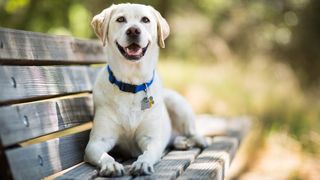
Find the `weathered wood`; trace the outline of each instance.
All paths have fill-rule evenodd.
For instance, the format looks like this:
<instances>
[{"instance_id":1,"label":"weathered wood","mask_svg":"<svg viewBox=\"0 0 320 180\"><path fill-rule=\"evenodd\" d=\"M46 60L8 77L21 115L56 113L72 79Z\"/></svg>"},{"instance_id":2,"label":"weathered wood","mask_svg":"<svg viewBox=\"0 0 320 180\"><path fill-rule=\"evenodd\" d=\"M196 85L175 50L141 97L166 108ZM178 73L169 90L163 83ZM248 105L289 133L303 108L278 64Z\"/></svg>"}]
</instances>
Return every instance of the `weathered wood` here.
<instances>
[{"instance_id":1,"label":"weathered wood","mask_svg":"<svg viewBox=\"0 0 320 180\"><path fill-rule=\"evenodd\" d=\"M121 177L97 177L93 179L95 180L130 180L133 178L130 176L123 176Z\"/></svg>"},{"instance_id":2,"label":"weathered wood","mask_svg":"<svg viewBox=\"0 0 320 180\"><path fill-rule=\"evenodd\" d=\"M196 157L200 152L200 149L196 148L194 149L183 151L172 151L165 155L160 162L155 165L155 173L149 176L142 176L134 178L136 180L160 179L175 179L182 174L182 173L190 164Z\"/></svg>"},{"instance_id":3,"label":"weathered wood","mask_svg":"<svg viewBox=\"0 0 320 180\"><path fill-rule=\"evenodd\" d=\"M211 145L200 154L191 164L182 175L178 178L179 180L188 179L208 179L223 180L233 158L237 149L239 144L239 140L234 137L215 137Z\"/></svg>"},{"instance_id":4,"label":"weathered wood","mask_svg":"<svg viewBox=\"0 0 320 180\"><path fill-rule=\"evenodd\" d=\"M104 63L106 62L106 54L105 50L102 46L101 42L94 40L86 40L76 39L72 37L52 35L10 29L0 28L0 64L14 64L18 65L25 64L30 64L34 65L39 64L63 64L72 63L81 64Z\"/></svg>"},{"instance_id":5,"label":"weathered wood","mask_svg":"<svg viewBox=\"0 0 320 180\"><path fill-rule=\"evenodd\" d=\"M96 178L98 175L98 169L95 167L87 163L84 163L80 165L56 178L54 179L57 180L74 179L78 179L87 180Z\"/></svg>"},{"instance_id":6,"label":"weathered wood","mask_svg":"<svg viewBox=\"0 0 320 180\"><path fill-rule=\"evenodd\" d=\"M165 155L160 162L155 165L155 173L150 176L141 176L133 178L137 180L158 179L219 179L223 179L224 176L231 162L238 147L238 139L233 137L215 137L211 145L206 149L197 157L200 151L199 149L193 149L186 151L172 151ZM105 179L103 180L112 179L131 179L129 175L121 178L106 178L98 176L98 171L95 167L85 163L58 177L59 180L66 179ZM125 168L129 170L129 167Z\"/></svg>"},{"instance_id":7,"label":"weathered wood","mask_svg":"<svg viewBox=\"0 0 320 180\"><path fill-rule=\"evenodd\" d=\"M79 125L86 122L93 120L93 104L91 95L86 95L84 96L76 97L72 97L68 99L54 99L46 101L42 101L33 103L21 104L8 106L4 107L0 107L0 136L3 146L7 146L36 137Z\"/></svg>"},{"instance_id":8,"label":"weathered wood","mask_svg":"<svg viewBox=\"0 0 320 180\"><path fill-rule=\"evenodd\" d=\"M250 121L246 118L238 120L238 125L235 125L236 121L224 120L228 125L223 134L227 134L229 136L219 136L214 138L209 142L212 144L199 155L200 151L199 149L193 149L186 151L172 151L166 154L159 163L155 164L155 173L150 176L131 177L127 175L118 179L122 180L123 179L175 179L181 176L181 179L218 179L223 177L229 166L232 160L240 142L247 130ZM108 179L113 179L111 178L98 177L98 172L96 168L86 163L85 163L57 177L57 179ZM211 115L211 119L210 124L212 125L216 123L221 124L222 119L220 118L217 122ZM133 161L126 161L125 167L127 173L130 165ZM232 132L238 132L235 137ZM206 119L210 119L208 115ZM183 171L187 168L186 172ZM241 134L241 136L237 135Z\"/></svg>"},{"instance_id":9,"label":"weathered wood","mask_svg":"<svg viewBox=\"0 0 320 180\"><path fill-rule=\"evenodd\" d=\"M14 179L21 180L27 179L29 180L36 179L40 179L75 165L79 163L83 160L84 150L88 140L89 136L89 131L83 132L47 141L47 142L32 145L22 148L17 148L9 150L5 152L7 156L9 163Z\"/></svg>"},{"instance_id":10,"label":"weathered wood","mask_svg":"<svg viewBox=\"0 0 320 180\"><path fill-rule=\"evenodd\" d=\"M59 66L55 67L43 66L0 66L0 105L11 103L16 101L20 102L24 100L20 100L22 99L47 97L59 95L69 93L88 92L92 90L95 79L100 68L96 68L83 66Z\"/></svg>"},{"instance_id":11,"label":"weathered wood","mask_svg":"<svg viewBox=\"0 0 320 180\"><path fill-rule=\"evenodd\" d=\"M195 158L200 152L200 149L196 148L191 150L183 151L172 151L167 154L162 158L160 162L155 165L154 170L155 168L155 173L149 176L141 176L133 178L137 180L158 179L174 179L180 175ZM85 163L71 170L56 178L56 180L71 179L91 179L100 180L105 179L103 180L114 179L123 180L128 179L132 179L132 177L128 175L118 178L114 178L98 177L98 170L93 166L87 163ZM126 164L125 168L127 173L131 166Z\"/></svg>"},{"instance_id":12,"label":"weathered wood","mask_svg":"<svg viewBox=\"0 0 320 180\"><path fill-rule=\"evenodd\" d=\"M99 170L95 167L87 163L84 163L80 165L58 177L54 178L53 179L58 180L72 179L77 180L93 180L91 179L98 180L110 180L108 179L117 180L128 180L132 179L132 177L127 175L126 176L118 177L114 177L110 178L106 177L99 177L98 174ZM47 179L52 179L50 177Z\"/></svg>"}]
</instances>

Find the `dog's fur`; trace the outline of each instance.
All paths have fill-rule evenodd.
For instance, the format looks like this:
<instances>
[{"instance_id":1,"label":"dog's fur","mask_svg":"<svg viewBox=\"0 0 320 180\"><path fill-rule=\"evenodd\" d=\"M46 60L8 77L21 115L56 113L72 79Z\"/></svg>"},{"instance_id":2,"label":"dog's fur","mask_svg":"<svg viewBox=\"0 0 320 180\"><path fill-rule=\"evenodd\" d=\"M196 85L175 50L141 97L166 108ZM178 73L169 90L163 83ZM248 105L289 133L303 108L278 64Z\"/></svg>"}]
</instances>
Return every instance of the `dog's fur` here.
<instances>
[{"instance_id":1,"label":"dog's fur","mask_svg":"<svg viewBox=\"0 0 320 180\"><path fill-rule=\"evenodd\" d=\"M130 171L131 175L139 175L150 174L154 171L153 166L160 158L164 150L168 144L172 135L173 130L182 135L174 141L175 148L185 149L195 146L202 147L206 146L206 141L195 132L194 115L190 107L184 99L174 91L163 89L158 74L155 72L153 84L148 88L148 94L154 97L155 104L149 109L141 110L141 100L146 96L145 92L131 93L120 91L118 87L108 81L109 74L105 69L100 72L93 90L93 95L95 107L95 114L93 126L90 136L90 139L85 151L85 160L90 163L100 167L100 175L105 176L120 176L124 174L124 169L122 165L114 160L108 153L116 144L120 151L124 152L133 157L138 157L136 162L134 162ZM160 14L160 13L150 6L135 4L120 4L118 5L113 5L94 17L92 21L92 25L97 35L101 40L106 49L108 56L108 64L112 70L116 78L120 81L131 84L142 84L149 81L152 77L155 70L159 51L159 47L165 48L164 40L169 36L169 27L166 21ZM127 58L120 53L116 43L123 47L129 46L132 42L136 43L141 47L147 47L145 54L141 58L132 60ZM135 40L131 40L126 33L130 27L137 27L140 31L139 38ZM146 16L150 21L145 23L140 20ZM118 17L124 17L126 21L120 23Z\"/></svg>"}]
</instances>

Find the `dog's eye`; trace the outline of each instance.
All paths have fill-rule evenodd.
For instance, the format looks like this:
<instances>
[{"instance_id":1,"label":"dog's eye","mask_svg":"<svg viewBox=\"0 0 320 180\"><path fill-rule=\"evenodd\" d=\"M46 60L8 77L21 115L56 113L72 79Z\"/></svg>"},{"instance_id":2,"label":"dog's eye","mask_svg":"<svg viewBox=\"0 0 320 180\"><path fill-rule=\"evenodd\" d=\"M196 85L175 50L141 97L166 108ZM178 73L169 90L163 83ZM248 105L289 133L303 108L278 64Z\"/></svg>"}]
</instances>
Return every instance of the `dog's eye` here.
<instances>
[{"instance_id":1,"label":"dog's eye","mask_svg":"<svg viewBox=\"0 0 320 180\"><path fill-rule=\"evenodd\" d=\"M122 16L116 19L116 21L120 23L125 22L126 22L126 21L125 17Z\"/></svg>"},{"instance_id":2,"label":"dog's eye","mask_svg":"<svg viewBox=\"0 0 320 180\"><path fill-rule=\"evenodd\" d=\"M149 23L150 22L149 18L145 17L144 17L140 20L144 23Z\"/></svg>"}]
</instances>

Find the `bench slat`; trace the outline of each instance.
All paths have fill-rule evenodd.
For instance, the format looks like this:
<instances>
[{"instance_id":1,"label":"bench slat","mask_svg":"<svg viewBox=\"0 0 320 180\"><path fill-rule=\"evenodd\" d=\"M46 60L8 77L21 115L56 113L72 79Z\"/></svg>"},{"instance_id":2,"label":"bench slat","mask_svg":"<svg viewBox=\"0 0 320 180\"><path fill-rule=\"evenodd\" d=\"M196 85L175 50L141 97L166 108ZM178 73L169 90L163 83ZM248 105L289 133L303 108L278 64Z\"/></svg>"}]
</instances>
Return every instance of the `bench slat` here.
<instances>
[{"instance_id":1,"label":"bench slat","mask_svg":"<svg viewBox=\"0 0 320 180\"><path fill-rule=\"evenodd\" d=\"M91 91L93 87L93 84L98 73L101 68L97 68L82 66L74 66L70 67L66 66L58 66L54 67L44 66L0 66L0 104L6 104L14 102L23 102L23 99L38 98L40 97L38 96L47 97L70 93L87 92Z\"/></svg>"},{"instance_id":2,"label":"bench slat","mask_svg":"<svg viewBox=\"0 0 320 180\"><path fill-rule=\"evenodd\" d=\"M73 97L66 99L54 99L46 101L42 101L33 103L21 104L3 107L0 107L0 135L3 146L6 146L37 137L68 128L76 126L89 121L93 120L93 104L91 95L85 95L87 96Z\"/></svg>"},{"instance_id":3,"label":"bench slat","mask_svg":"<svg viewBox=\"0 0 320 180\"><path fill-rule=\"evenodd\" d=\"M30 64L34 65L39 64L55 64L78 63L85 64L102 63L106 63L106 54L105 50L102 46L101 42L94 40L86 40L76 39L72 37L52 35L48 35L40 33L29 32L25 31L2 28L0 28L0 64Z\"/></svg>"},{"instance_id":4,"label":"bench slat","mask_svg":"<svg viewBox=\"0 0 320 180\"><path fill-rule=\"evenodd\" d=\"M87 163L84 163L67 172L60 176L53 178L49 177L48 179L62 180L70 179L79 180L112 180L128 180L132 179L132 177L127 175L126 176L118 177L114 177L110 178L106 177L99 177L98 174L98 169L95 167Z\"/></svg>"},{"instance_id":5,"label":"bench slat","mask_svg":"<svg viewBox=\"0 0 320 180\"><path fill-rule=\"evenodd\" d=\"M155 165L154 170L155 168L155 173L150 176L142 176L133 178L137 180L158 179L176 179L187 167L195 158L200 152L201 149L195 148L190 150L184 151L177 151L175 150L170 152L163 157L160 162ZM94 179L99 180L97 179L102 179L106 180L111 178L102 177L98 177L98 170L93 166L87 163L85 163L71 170L56 178L56 180L71 179ZM131 179L129 175L123 177L117 178L112 179ZM131 164L126 166L125 167L126 171L130 170L129 169Z\"/></svg>"},{"instance_id":6,"label":"bench slat","mask_svg":"<svg viewBox=\"0 0 320 180\"><path fill-rule=\"evenodd\" d=\"M83 132L63 137L50 140L46 142L32 145L22 148L18 148L5 151L14 179L20 180L29 179L29 180L36 179L40 179L42 178L58 172L79 163L83 160L84 149L88 141L89 135L89 131L85 131Z\"/></svg>"},{"instance_id":7,"label":"bench slat","mask_svg":"<svg viewBox=\"0 0 320 180\"><path fill-rule=\"evenodd\" d=\"M228 168L243 137L248 131L250 124L249 118L238 118L238 121L219 118L219 120L211 116L211 120L212 121L201 121L201 123L208 123L213 126L215 123L220 124L223 120L225 124L224 132L219 131L219 134L226 134L226 135L213 138L208 138L211 145L200 153L200 149L193 149L186 151L172 151L165 155L159 163L155 165L155 173L150 176L135 177L135 179L174 179L178 178L183 179L223 179L224 175ZM57 177L57 179L95 179L99 180L106 179L112 179L110 178L97 177L98 171L92 166L86 163L85 163ZM131 179L128 175L118 179ZM125 166L127 171L131 166ZM201 119L199 115L197 120ZM206 118L210 119L208 115ZM133 162L132 159L130 164Z\"/></svg>"},{"instance_id":8,"label":"bench slat","mask_svg":"<svg viewBox=\"0 0 320 180\"><path fill-rule=\"evenodd\" d=\"M156 179L175 179L179 176L179 179L223 179L224 175L224 171L228 169L231 160L232 160L238 146L238 139L231 137L216 137L211 145L206 149L196 158L200 151L200 149L193 149L186 151L172 151L165 155L159 163L155 165L155 173L150 176L140 176L133 179L139 180ZM89 164L85 163L71 170L55 179L61 180L64 179L104 179L106 180L111 178L96 177L98 172L94 167ZM124 179L130 179L130 176L125 176Z\"/></svg>"},{"instance_id":9,"label":"bench slat","mask_svg":"<svg viewBox=\"0 0 320 180\"><path fill-rule=\"evenodd\" d=\"M196 148L194 149L183 151L177 151L175 150L170 152L162 158L162 159L159 163L155 165L155 173L150 176L142 176L134 178L136 180L160 179L176 179L190 164L196 157L200 152L200 149Z\"/></svg>"},{"instance_id":10,"label":"bench slat","mask_svg":"<svg viewBox=\"0 0 320 180\"><path fill-rule=\"evenodd\" d=\"M211 145L200 154L191 164L182 175L178 178L179 180L190 179L215 179L220 180L224 179L226 173L234 156L239 144L239 139L232 137L215 137Z\"/></svg>"},{"instance_id":11,"label":"bench slat","mask_svg":"<svg viewBox=\"0 0 320 180\"><path fill-rule=\"evenodd\" d=\"M54 179L57 180L74 179L84 179L82 180L92 179L98 176L98 170L93 166L87 163L84 163L80 165L67 172L56 178Z\"/></svg>"}]
</instances>

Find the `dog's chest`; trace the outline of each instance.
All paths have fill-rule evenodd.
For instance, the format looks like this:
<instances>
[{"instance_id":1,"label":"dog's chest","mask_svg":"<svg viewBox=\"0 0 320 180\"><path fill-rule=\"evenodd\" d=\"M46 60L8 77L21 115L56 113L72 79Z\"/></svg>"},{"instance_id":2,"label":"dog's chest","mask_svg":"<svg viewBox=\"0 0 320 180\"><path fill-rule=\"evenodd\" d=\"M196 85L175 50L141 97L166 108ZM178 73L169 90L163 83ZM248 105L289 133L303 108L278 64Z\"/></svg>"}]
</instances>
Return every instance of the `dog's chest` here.
<instances>
[{"instance_id":1,"label":"dog's chest","mask_svg":"<svg viewBox=\"0 0 320 180\"><path fill-rule=\"evenodd\" d=\"M119 121L121 125L127 133L134 133L134 132L137 128L143 119L144 117L145 111L141 110L141 102L144 97L144 96L143 92L139 94L122 94L116 97L115 98L114 104L115 102L117 108L116 110L118 115Z\"/></svg>"}]
</instances>

